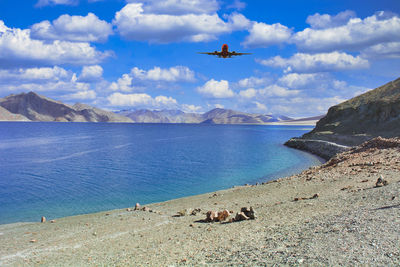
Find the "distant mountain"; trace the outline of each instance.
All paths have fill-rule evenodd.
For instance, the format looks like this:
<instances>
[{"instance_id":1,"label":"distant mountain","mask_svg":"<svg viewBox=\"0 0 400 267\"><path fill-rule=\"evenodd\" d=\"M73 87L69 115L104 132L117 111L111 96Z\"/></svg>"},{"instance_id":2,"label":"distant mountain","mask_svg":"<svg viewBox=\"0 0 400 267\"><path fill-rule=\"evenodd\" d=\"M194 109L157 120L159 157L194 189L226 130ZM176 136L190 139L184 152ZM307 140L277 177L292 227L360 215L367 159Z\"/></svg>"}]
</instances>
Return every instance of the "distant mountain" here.
<instances>
[{"instance_id":1,"label":"distant mountain","mask_svg":"<svg viewBox=\"0 0 400 267\"><path fill-rule=\"evenodd\" d=\"M73 107L37 94L33 92L28 93L23 93L9 96L4 98L0 98L0 107L2 108L0 111L0 118L6 118L3 120L12 120L48 121L95 122L133 122L129 118L107 111L81 104L77 104Z\"/></svg>"},{"instance_id":2,"label":"distant mountain","mask_svg":"<svg viewBox=\"0 0 400 267\"><path fill-rule=\"evenodd\" d=\"M304 139L317 139L331 141L343 144L354 145L362 142L374 136L391 137L400 136L400 78L399 78L384 85L330 108L326 116L319 120L314 129L302 137Z\"/></svg>"},{"instance_id":3,"label":"distant mountain","mask_svg":"<svg viewBox=\"0 0 400 267\"><path fill-rule=\"evenodd\" d=\"M203 121L201 114L191 113L185 113L179 110L170 110L152 111L145 109L140 110L132 111L121 111L117 113L130 118L133 122L140 123L199 123Z\"/></svg>"},{"instance_id":4,"label":"distant mountain","mask_svg":"<svg viewBox=\"0 0 400 267\"><path fill-rule=\"evenodd\" d=\"M121 114L130 118L135 122L156 123L193 123L226 124L260 124L285 120L290 120L291 118L279 115L266 115L245 113L228 109L215 108L203 114L187 113L177 110L167 110L157 111L143 110L131 111L127 110L118 112L118 114Z\"/></svg>"}]
</instances>

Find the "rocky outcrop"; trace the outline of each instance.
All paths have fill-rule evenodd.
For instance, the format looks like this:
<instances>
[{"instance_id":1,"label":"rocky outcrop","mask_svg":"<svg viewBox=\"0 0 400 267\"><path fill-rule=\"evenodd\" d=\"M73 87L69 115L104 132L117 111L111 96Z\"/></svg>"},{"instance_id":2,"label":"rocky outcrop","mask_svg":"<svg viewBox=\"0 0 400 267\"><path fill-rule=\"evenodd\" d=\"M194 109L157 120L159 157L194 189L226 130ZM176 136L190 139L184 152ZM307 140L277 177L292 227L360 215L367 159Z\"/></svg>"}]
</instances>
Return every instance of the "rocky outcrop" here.
<instances>
[{"instance_id":1,"label":"rocky outcrop","mask_svg":"<svg viewBox=\"0 0 400 267\"><path fill-rule=\"evenodd\" d=\"M379 136L386 137L394 137L400 135L400 78L375 89L330 108L326 116L319 120L314 129L302 137L305 139L320 139L337 142L346 145L357 145L373 137Z\"/></svg>"},{"instance_id":2,"label":"rocky outcrop","mask_svg":"<svg viewBox=\"0 0 400 267\"><path fill-rule=\"evenodd\" d=\"M351 148L348 146L340 145L332 142L320 140L314 140L297 138L293 138L291 139L285 143L286 146L302 150L307 151L314 154L319 156L327 160L339 153L349 150Z\"/></svg>"},{"instance_id":3,"label":"rocky outcrop","mask_svg":"<svg viewBox=\"0 0 400 267\"><path fill-rule=\"evenodd\" d=\"M129 118L116 114L112 112L103 110L82 104L77 104L73 106L68 105L37 94L33 92L29 92L10 96L0 99L0 118L6 118L3 120L11 121L20 120L43 121L74 122L133 122Z\"/></svg>"},{"instance_id":4,"label":"rocky outcrop","mask_svg":"<svg viewBox=\"0 0 400 267\"><path fill-rule=\"evenodd\" d=\"M360 144L377 136L388 137L395 137L400 136L400 78L382 86L330 108L329 109L327 115L318 121L315 128L310 132L305 134L300 138L293 138L285 143L287 146L304 150L328 159L336 154L347 150L349 146L355 146Z\"/></svg>"}]
</instances>

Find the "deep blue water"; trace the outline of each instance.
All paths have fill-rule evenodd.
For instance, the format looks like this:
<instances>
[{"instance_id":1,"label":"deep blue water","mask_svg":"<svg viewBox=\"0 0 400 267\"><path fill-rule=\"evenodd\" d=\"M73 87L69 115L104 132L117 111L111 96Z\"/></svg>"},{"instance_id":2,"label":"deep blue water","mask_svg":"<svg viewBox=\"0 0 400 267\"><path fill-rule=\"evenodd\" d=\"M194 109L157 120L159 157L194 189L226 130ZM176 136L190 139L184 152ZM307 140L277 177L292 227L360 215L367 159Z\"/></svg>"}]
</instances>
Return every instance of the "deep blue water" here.
<instances>
[{"instance_id":1,"label":"deep blue water","mask_svg":"<svg viewBox=\"0 0 400 267\"><path fill-rule=\"evenodd\" d=\"M24 221L38 221L42 215L49 219L73 215L134 206L136 202L143 204L156 202L228 188L234 185L267 181L277 177L294 173L320 163L320 159L307 153L285 147L282 144L291 137L301 135L312 128L301 126L273 126L154 124L63 123L44 123L0 122L0 224Z\"/></svg>"}]
</instances>

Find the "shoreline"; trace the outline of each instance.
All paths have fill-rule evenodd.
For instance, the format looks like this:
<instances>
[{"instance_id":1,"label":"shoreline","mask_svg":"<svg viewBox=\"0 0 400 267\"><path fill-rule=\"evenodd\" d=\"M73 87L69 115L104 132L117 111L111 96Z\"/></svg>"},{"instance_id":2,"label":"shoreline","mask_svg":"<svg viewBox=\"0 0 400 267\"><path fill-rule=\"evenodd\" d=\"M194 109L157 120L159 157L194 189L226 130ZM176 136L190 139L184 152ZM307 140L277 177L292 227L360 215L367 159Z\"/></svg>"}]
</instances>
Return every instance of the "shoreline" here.
<instances>
[{"instance_id":1,"label":"shoreline","mask_svg":"<svg viewBox=\"0 0 400 267\"><path fill-rule=\"evenodd\" d=\"M206 194L187 197L148 205L146 209L136 211L123 209L58 219L53 223L47 222L0 225L0 265L51 265L71 266L82 265L94 266L101 265L116 265L120 266L143 265L165 266L172 265L205 265L209 264L236 265L272 265L276 264L299 265L400 265L400 233L398 211L400 207L400 140L375 139L341 154L324 164L310 168L298 174L257 185L241 186ZM203 221L206 217L206 212L212 210L220 211L226 209L236 213L243 207L254 207L257 216L256 220L248 220L230 223L222 222L208 223ZM380 175L387 181L387 185L376 188L375 184ZM201 210L191 216L196 209Z\"/></svg>"}]
</instances>

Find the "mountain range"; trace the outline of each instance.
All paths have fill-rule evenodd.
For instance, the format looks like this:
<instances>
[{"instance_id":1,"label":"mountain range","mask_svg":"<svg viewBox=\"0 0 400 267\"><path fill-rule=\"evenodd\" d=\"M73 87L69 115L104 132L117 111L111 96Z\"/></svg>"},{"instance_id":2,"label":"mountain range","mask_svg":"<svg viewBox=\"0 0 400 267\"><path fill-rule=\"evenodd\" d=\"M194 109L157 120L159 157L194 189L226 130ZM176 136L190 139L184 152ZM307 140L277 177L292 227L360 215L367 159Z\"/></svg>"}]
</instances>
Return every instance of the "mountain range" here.
<instances>
[{"instance_id":1,"label":"mountain range","mask_svg":"<svg viewBox=\"0 0 400 267\"><path fill-rule=\"evenodd\" d=\"M274 122L288 120L292 120L292 118L280 115L267 115L246 113L227 109L216 108L202 114L196 113L186 113L179 110L163 110L159 111L141 110L132 111L126 110L117 113L129 117L133 122L148 123L197 123L220 124L261 124L269 122Z\"/></svg>"},{"instance_id":2,"label":"mountain range","mask_svg":"<svg viewBox=\"0 0 400 267\"><path fill-rule=\"evenodd\" d=\"M78 103L74 105L68 105L58 101L37 94L33 92L27 93L13 94L4 98L0 98L0 120L5 121L48 121L71 122L120 122L143 123L194 123L217 124L263 124L273 122L289 121L293 118L281 115L268 115L247 113L226 109L216 108L207 112L202 114L196 113L188 113L178 110L160 110L162 111L144 109L140 110L126 110L115 112L107 111L84 104Z\"/></svg>"}]
</instances>

